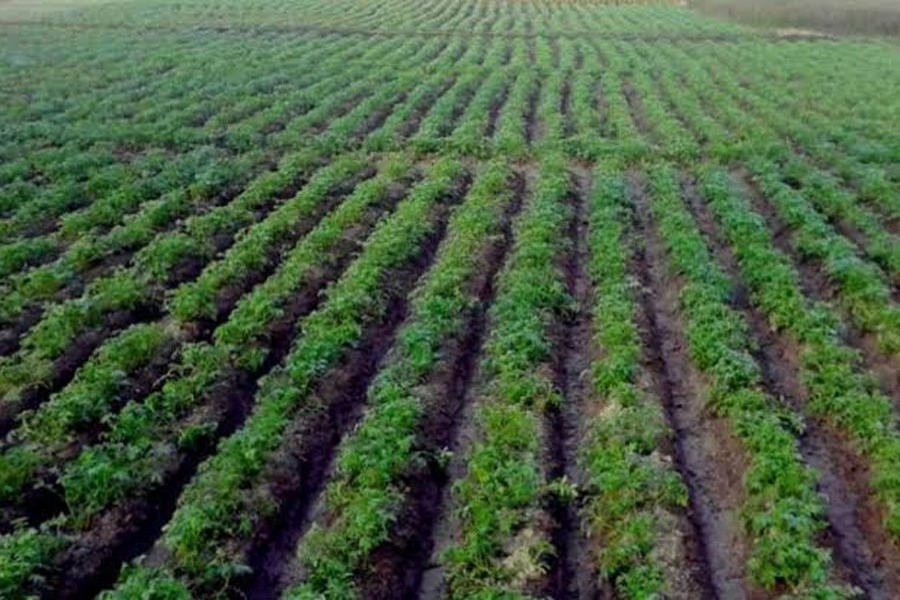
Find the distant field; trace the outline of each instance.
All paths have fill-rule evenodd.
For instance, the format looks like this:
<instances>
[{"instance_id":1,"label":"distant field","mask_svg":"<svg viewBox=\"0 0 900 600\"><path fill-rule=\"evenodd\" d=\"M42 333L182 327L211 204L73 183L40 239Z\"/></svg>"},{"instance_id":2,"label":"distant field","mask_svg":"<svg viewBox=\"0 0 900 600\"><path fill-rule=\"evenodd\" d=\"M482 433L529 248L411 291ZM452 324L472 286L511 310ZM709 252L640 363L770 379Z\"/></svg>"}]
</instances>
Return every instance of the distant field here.
<instances>
[{"instance_id":1,"label":"distant field","mask_svg":"<svg viewBox=\"0 0 900 600\"><path fill-rule=\"evenodd\" d=\"M690 5L710 14L752 24L765 26L809 28L838 33L887 35L900 37L900 2L894 0L690 0Z\"/></svg>"},{"instance_id":2,"label":"distant field","mask_svg":"<svg viewBox=\"0 0 900 600\"><path fill-rule=\"evenodd\" d=\"M191 598L394 599L900 598L900 55L891 44L719 21L674 3L524 0L144 0L34 4L13 0L0 8L0 598L187 599Z\"/></svg>"}]
</instances>

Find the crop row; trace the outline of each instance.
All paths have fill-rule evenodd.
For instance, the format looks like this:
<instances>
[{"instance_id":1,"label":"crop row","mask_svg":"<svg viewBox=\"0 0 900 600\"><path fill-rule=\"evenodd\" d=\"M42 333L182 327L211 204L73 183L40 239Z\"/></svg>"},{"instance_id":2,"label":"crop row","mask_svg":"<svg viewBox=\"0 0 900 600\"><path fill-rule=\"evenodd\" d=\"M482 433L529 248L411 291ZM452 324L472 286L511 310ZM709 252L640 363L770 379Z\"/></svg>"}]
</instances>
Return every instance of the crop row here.
<instances>
[{"instance_id":1,"label":"crop row","mask_svg":"<svg viewBox=\"0 0 900 600\"><path fill-rule=\"evenodd\" d=\"M828 420L847 433L857 449L870 463L873 475L869 483L884 507L883 524L893 536L900 535L900 486L896 477L900 456L896 416L891 401L874 387L869 378L858 371L858 353L842 343L837 323L821 305L812 304L802 293L799 275L789 259L776 249L771 235L760 218L739 195L727 174L718 169L707 169L703 176L703 191L722 228L723 233L732 245L741 269L742 277L773 329L789 335L800 344L801 375L808 392L807 408L810 413Z\"/></svg>"},{"instance_id":2,"label":"crop row","mask_svg":"<svg viewBox=\"0 0 900 600\"><path fill-rule=\"evenodd\" d=\"M571 304L557 261L567 249L566 235L572 214L567 201L570 179L564 162L558 154L545 157L533 192L514 228L514 245L496 284L496 298L489 311L489 333L484 346L484 392L478 395L473 417L478 437L468 452L465 475L454 483L452 498L455 537L443 554L448 592L451 597L523 592L544 575L554 552L549 536L549 516L542 505L553 488L541 463L543 413L563 398L548 370L553 349L551 328Z\"/></svg>"},{"instance_id":3,"label":"crop row","mask_svg":"<svg viewBox=\"0 0 900 600\"><path fill-rule=\"evenodd\" d=\"M581 493L586 497L583 513L584 527L598 549L595 559L599 577L613 584L618 594L625 598L646 598L672 592L675 581L669 580L659 557L660 549L671 532L663 531L673 521L672 513L687 506L687 491L663 446L668 430L659 397L642 385L643 339L639 323L640 304L636 295L633 268L633 243L628 239L634 232L629 226L632 209L626 179L614 162L596 168L589 220L589 244L591 255L588 269L594 291L593 316L594 342L603 354L592 367L592 395L599 408L586 427L587 435L581 446L581 461L587 477Z\"/></svg>"},{"instance_id":4,"label":"crop row","mask_svg":"<svg viewBox=\"0 0 900 600\"><path fill-rule=\"evenodd\" d=\"M206 589L217 589L241 571L242 552L261 523L272 518L277 509L275 499L256 489L265 482L269 460L286 442L291 423L295 418L312 419L315 414L329 408L315 393L319 379L338 364L345 352L361 339L366 329L382 319L390 307L393 295L386 286L388 274L421 256L423 242L437 233L446 198L461 173L459 163L444 160L432 166L427 180L415 187L390 218L382 223L367 241L361 255L329 290L324 304L302 321L299 337L282 365L262 380L251 413L240 430L219 444L217 451L182 494L175 514L165 529L161 542L169 549L171 571ZM131 576L141 580L140 575L125 574L123 589L129 589Z\"/></svg>"},{"instance_id":5,"label":"crop row","mask_svg":"<svg viewBox=\"0 0 900 600\"><path fill-rule=\"evenodd\" d=\"M434 265L413 296L409 318L399 332L389 360L367 392L367 410L358 427L341 445L334 473L323 493L328 518L316 523L304 537L298 553L305 568L305 582L287 596L300 598L361 596L361 591L357 584L379 546L385 543L398 523L403 510L411 501L408 494L416 478L429 476L422 469L423 462L440 461L441 448L421 436L427 410L438 410L430 394L443 397L447 390L439 389L427 393L426 386L440 369L454 369L452 346L462 343L473 312L479 309L479 287L473 284L491 248L493 238L499 235L513 198L509 188L511 173L503 163L490 165L477 177L460 209L451 218L447 238L438 251Z\"/></svg>"}]
</instances>

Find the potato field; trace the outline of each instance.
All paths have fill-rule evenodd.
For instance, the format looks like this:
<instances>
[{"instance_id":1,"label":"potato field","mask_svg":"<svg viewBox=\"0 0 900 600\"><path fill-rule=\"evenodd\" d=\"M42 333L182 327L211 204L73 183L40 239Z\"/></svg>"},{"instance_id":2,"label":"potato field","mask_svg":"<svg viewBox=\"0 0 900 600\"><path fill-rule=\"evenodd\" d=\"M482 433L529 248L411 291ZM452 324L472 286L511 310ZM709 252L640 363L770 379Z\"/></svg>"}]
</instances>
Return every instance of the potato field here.
<instances>
[{"instance_id":1,"label":"potato field","mask_svg":"<svg viewBox=\"0 0 900 600\"><path fill-rule=\"evenodd\" d=\"M5 0L0 9L0 599L143 599L641 599L900 598L900 49L889 41L742 26L698 14L680 4L591 0Z\"/></svg>"}]
</instances>

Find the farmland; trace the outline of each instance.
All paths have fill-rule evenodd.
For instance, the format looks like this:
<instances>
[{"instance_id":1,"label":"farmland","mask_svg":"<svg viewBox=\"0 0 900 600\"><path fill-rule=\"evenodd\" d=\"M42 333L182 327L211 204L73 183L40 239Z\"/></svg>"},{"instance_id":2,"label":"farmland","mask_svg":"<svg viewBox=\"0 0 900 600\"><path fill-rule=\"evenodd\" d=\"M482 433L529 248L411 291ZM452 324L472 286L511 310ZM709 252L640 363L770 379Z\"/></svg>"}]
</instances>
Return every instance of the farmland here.
<instances>
[{"instance_id":1,"label":"farmland","mask_svg":"<svg viewBox=\"0 0 900 600\"><path fill-rule=\"evenodd\" d=\"M182 599L187 598L898 598L900 587L900 54L887 42L746 27L669 3L514 0L111 0L36 4L13 0L0 4L0 571L0 598Z\"/></svg>"}]
</instances>

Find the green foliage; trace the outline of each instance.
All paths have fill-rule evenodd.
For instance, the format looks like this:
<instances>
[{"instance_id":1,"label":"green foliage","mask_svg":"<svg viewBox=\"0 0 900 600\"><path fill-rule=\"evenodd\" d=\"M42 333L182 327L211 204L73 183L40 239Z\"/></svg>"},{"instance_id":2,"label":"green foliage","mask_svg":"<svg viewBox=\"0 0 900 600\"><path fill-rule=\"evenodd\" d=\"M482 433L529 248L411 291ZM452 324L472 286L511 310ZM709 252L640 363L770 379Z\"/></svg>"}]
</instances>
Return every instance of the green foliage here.
<instances>
[{"instance_id":1,"label":"green foliage","mask_svg":"<svg viewBox=\"0 0 900 600\"><path fill-rule=\"evenodd\" d=\"M661 165L653 170L651 176L652 198L651 205L673 272L685 279L679 297L685 321L685 331L691 356L698 369L708 376L710 401L714 410L730 421L733 431L743 443L750 462L745 477L747 499L743 509L745 523L752 545L748 567L754 580L767 589L782 585L801 592L828 587L831 557L828 550L817 545L817 537L825 526L823 505L815 486L816 476L802 461L793 432L788 426L795 418L784 408L777 405L763 391L759 369L751 355L746 322L728 306L730 282L713 261L698 229L679 197L679 188L671 169Z\"/></svg>"},{"instance_id":2,"label":"green foliage","mask_svg":"<svg viewBox=\"0 0 900 600\"><path fill-rule=\"evenodd\" d=\"M426 407L420 388L442 363L442 350L453 340L459 341L478 301L478 291L470 282L480 269L493 237L498 234L512 198L509 189L510 169L502 163L489 165L474 182L464 202L454 213L448 227L448 234L427 277L413 293L410 317L400 331L389 361L368 391L368 411L352 436L342 444L337 460L337 470L325 492L329 518L327 523L316 523L303 539L299 552L308 574L305 584L288 594L309 598L321 594L331 597L351 597L359 594L352 585L357 572L365 570L372 552L387 540L402 508L404 480L416 476L417 465L429 458L416 451L417 428Z\"/></svg>"},{"instance_id":3,"label":"green foliage","mask_svg":"<svg viewBox=\"0 0 900 600\"><path fill-rule=\"evenodd\" d=\"M567 199L570 178L560 155L550 154L541 163L539 178L533 193L515 225L515 242L509 258L498 278L496 299L490 310L490 331L485 346L486 391L475 413L478 436L467 459L468 474L454 484L454 506L459 525L459 539L445 553L449 592L452 598L523 593L526 585L546 572L553 549L544 531L533 529L531 523L541 510L541 500L547 485L539 463L542 412L560 400L560 395L547 371L552 350L550 327L572 307L557 261L567 247L565 234L572 215Z\"/></svg>"}]
</instances>

